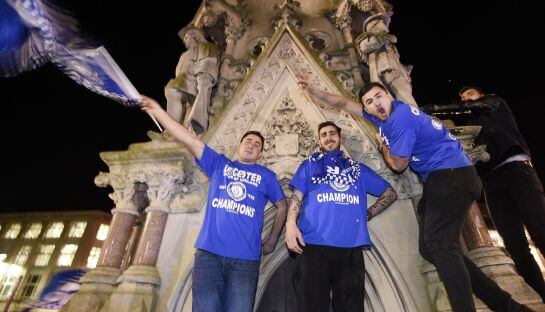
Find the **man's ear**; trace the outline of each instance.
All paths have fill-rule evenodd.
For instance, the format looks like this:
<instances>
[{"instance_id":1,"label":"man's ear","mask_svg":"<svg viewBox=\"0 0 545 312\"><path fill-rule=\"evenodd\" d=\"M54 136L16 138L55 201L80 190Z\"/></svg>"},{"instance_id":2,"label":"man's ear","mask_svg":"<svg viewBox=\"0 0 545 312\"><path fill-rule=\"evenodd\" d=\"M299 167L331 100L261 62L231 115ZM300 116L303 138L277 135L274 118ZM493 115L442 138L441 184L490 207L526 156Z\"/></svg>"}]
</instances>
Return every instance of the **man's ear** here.
<instances>
[{"instance_id":1,"label":"man's ear","mask_svg":"<svg viewBox=\"0 0 545 312\"><path fill-rule=\"evenodd\" d=\"M362 101L362 106L364 111L368 114L369 114L368 110L367 110L366 106Z\"/></svg>"}]
</instances>

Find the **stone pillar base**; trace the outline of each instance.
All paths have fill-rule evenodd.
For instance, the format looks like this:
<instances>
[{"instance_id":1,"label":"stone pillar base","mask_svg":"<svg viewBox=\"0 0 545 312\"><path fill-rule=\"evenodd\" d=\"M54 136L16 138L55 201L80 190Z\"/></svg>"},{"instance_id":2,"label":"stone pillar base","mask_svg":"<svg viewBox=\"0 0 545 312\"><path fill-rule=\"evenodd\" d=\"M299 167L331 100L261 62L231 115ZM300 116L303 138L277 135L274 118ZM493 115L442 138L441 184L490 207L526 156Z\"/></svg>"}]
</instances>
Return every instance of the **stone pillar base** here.
<instances>
[{"instance_id":1,"label":"stone pillar base","mask_svg":"<svg viewBox=\"0 0 545 312\"><path fill-rule=\"evenodd\" d=\"M481 247L470 251L467 255L484 273L492 279L504 290L510 293L513 299L532 308L537 311L545 311L545 306L542 301L540 296L516 273L513 262L499 247ZM452 311L445 288L439 278L436 269L432 264L425 262L421 271L427 283L429 297L432 304L436 306L438 312ZM474 296L475 306L478 311L490 311L486 305L481 300Z\"/></svg>"},{"instance_id":2,"label":"stone pillar base","mask_svg":"<svg viewBox=\"0 0 545 312\"><path fill-rule=\"evenodd\" d=\"M85 311L92 312L98 312L100 309L108 299L115 289L116 281L121 273L120 269L107 267L97 267L83 276L80 280L81 286L77 293L72 296L68 303L64 305L60 311L67 312Z\"/></svg>"},{"instance_id":3,"label":"stone pillar base","mask_svg":"<svg viewBox=\"0 0 545 312\"><path fill-rule=\"evenodd\" d=\"M131 265L117 280L118 286L100 311L105 312L117 312L152 311L157 301L157 292L160 285L160 278L157 270L154 266L140 265Z\"/></svg>"},{"instance_id":4,"label":"stone pillar base","mask_svg":"<svg viewBox=\"0 0 545 312\"><path fill-rule=\"evenodd\" d=\"M526 283L521 276L519 276L515 270L513 261L498 247L481 247L470 251L467 255L484 273L492 279L504 290L510 293L515 300L523 304L530 305L537 308L540 304L544 308L541 297L529 286ZM480 300L476 300L476 308L487 308Z\"/></svg>"}]
</instances>

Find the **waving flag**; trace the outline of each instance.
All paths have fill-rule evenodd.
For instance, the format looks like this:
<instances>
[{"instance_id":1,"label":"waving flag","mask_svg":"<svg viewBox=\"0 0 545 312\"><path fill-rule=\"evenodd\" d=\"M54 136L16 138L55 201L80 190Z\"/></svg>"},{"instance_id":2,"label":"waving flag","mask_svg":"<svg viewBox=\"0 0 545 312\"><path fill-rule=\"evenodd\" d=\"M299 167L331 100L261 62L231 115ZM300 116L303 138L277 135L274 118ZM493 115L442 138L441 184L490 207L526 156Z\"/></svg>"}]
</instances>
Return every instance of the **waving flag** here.
<instances>
[{"instance_id":1,"label":"waving flag","mask_svg":"<svg viewBox=\"0 0 545 312\"><path fill-rule=\"evenodd\" d=\"M76 269L74 270L67 270L54 273L49 282L44 288L37 300L27 303L27 308L53 309L57 310L67 303L72 295L80 289L79 280L86 272L86 270Z\"/></svg>"},{"instance_id":2,"label":"waving flag","mask_svg":"<svg viewBox=\"0 0 545 312\"><path fill-rule=\"evenodd\" d=\"M67 12L43 0L0 0L0 77L10 77L38 67L48 62L52 62L74 80L78 83L97 93L115 100L127 106L137 105L141 100L139 93L130 82L103 46L95 44L81 36L78 30L77 21Z\"/></svg>"}]
</instances>

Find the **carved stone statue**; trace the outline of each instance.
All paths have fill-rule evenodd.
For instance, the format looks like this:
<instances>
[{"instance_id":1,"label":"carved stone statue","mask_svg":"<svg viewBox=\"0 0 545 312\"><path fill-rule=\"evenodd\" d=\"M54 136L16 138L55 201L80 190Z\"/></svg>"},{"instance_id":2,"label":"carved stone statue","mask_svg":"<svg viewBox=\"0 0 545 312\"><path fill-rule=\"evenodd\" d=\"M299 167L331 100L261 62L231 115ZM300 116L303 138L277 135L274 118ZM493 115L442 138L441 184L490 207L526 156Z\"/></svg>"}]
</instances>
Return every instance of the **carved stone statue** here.
<instances>
[{"instance_id":1,"label":"carved stone statue","mask_svg":"<svg viewBox=\"0 0 545 312\"><path fill-rule=\"evenodd\" d=\"M167 99L167 111L170 116L179 121L185 126L191 129L198 135L207 130L208 126L208 112L210 101L212 88L215 84L218 76L219 62L218 52L216 46L205 39L203 31L200 29L190 25L182 29L178 34L182 40L187 49L180 57L176 69L176 77L170 80L165 87L165 95Z\"/></svg>"},{"instance_id":2,"label":"carved stone statue","mask_svg":"<svg viewBox=\"0 0 545 312\"><path fill-rule=\"evenodd\" d=\"M356 40L359 44L363 60L369 67L371 82L379 82L388 87L395 97L410 105L417 106L416 102L412 94L412 90L410 74L410 68L405 67L400 61L400 57L396 47L397 38L393 35L389 33L390 14L386 12L382 12L368 17L365 21L363 27L363 32Z\"/></svg>"}]
</instances>

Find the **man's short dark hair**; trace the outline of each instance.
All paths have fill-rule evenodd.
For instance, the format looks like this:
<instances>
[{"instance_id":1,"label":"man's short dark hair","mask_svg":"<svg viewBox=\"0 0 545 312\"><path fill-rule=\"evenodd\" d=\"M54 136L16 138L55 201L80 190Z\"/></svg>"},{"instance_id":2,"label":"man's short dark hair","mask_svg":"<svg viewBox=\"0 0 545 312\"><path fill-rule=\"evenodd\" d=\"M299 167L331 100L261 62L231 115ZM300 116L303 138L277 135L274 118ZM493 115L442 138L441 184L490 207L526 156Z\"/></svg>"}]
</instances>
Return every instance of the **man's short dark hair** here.
<instances>
[{"instance_id":1,"label":"man's short dark hair","mask_svg":"<svg viewBox=\"0 0 545 312\"><path fill-rule=\"evenodd\" d=\"M264 142L265 140L262 134L258 131L247 131L242 137L240 141L241 143L244 139L244 138L248 136L249 135L254 135L260 138L262 144L261 149L262 152L264 148Z\"/></svg>"},{"instance_id":2,"label":"man's short dark hair","mask_svg":"<svg viewBox=\"0 0 545 312\"><path fill-rule=\"evenodd\" d=\"M336 125L336 124L331 121L327 121L320 123L318 126L318 134L322 128L329 126L333 126L337 131L340 137L341 133L341 128Z\"/></svg>"},{"instance_id":3,"label":"man's short dark hair","mask_svg":"<svg viewBox=\"0 0 545 312\"><path fill-rule=\"evenodd\" d=\"M371 83L366 83L359 91L358 95L360 100L362 99L364 95L372 89L372 88L377 87L383 90L387 93L389 93L388 89L383 85L381 83L375 82L369 82Z\"/></svg>"},{"instance_id":4,"label":"man's short dark hair","mask_svg":"<svg viewBox=\"0 0 545 312\"><path fill-rule=\"evenodd\" d=\"M468 85L464 86L459 90L458 95L460 96L465 92L470 89L474 89L482 95L486 95L485 94L484 90L479 87L472 85Z\"/></svg>"}]
</instances>

